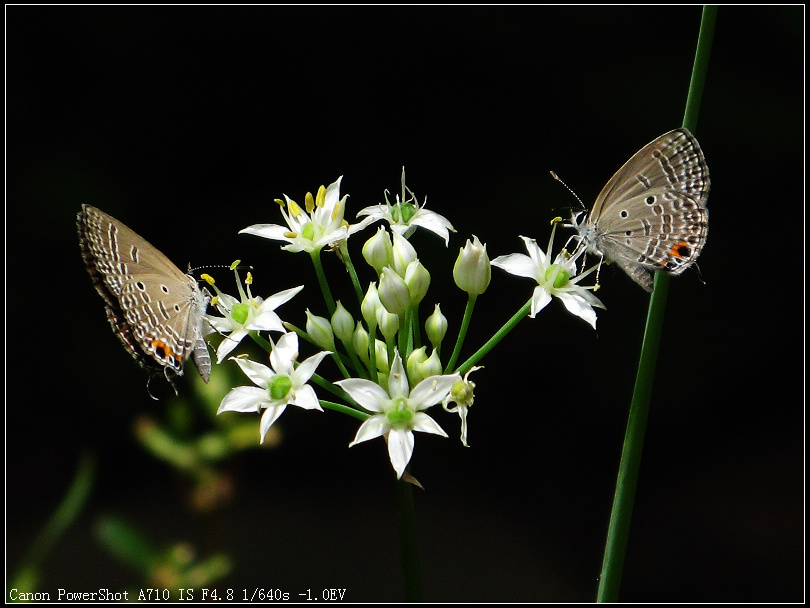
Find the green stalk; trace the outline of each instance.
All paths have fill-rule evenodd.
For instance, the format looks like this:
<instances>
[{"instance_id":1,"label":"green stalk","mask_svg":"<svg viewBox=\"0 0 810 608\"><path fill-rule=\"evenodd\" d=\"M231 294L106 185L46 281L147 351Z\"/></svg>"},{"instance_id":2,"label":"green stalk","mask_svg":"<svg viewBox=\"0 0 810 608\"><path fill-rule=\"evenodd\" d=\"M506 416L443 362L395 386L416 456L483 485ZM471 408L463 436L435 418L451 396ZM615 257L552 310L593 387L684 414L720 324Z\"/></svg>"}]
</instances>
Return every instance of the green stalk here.
<instances>
[{"instance_id":1,"label":"green stalk","mask_svg":"<svg viewBox=\"0 0 810 608\"><path fill-rule=\"evenodd\" d=\"M316 272L321 290L322 291L330 318L334 314L336 306L335 301L332 295L323 267L320 256L320 249L312 252L311 256Z\"/></svg>"},{"instance_id":2,"label":"green stalk","mask_svg":"<svg viewBox=\"0 0 810 608\"><path fill-rule=\"evenodd\" d=\"M506 322L484 345L463 363L458 367L457 371L462 375L471 368L496 346L502 339L516 327L518 323L528 315L531 309L532 300L530 300ZM446 373L453 368L448 367Z\"/></svg>"},{"instance_id":3,"label":"green stalk","mask_svg":"<svg viewBox=\"0 0 810 608\"><path fill-rule=\"evenodd\" d=\"M395 493L397 508L397 517L400 542L404 589L404 597L406 602L422 602L421 574L416 533L416 519L413 495L413 485L398 478L395 483Z\"/></svg>"},{"instance_id":4,"label":"green stalk","mask_svg":"<svg viewBox=\"0 0 810 608\"><path fill-rule=\"evenodd\" d=\"M454 368L457 361L470 324L473 310L477 297L477 295L469 294L462 322L453 352L447 365L445 368L445 373L450 373Z\"/></svg>"},{"instance_id":5,"label":"green stalk","mask_svg":"<svg viewBox=\"0 0 810 608\"><path fill-rule=\"evenodd\" d=\"M602 569L597 595L597 602L617 602L627 546L647 421L669 285L669 275L660 271L655 277L653 293L651 297L634 390L630 408L606 543ZM683 126L694 133L707 71L717 12L717 6L704 6Z\"/></svg>"}]
</instances>

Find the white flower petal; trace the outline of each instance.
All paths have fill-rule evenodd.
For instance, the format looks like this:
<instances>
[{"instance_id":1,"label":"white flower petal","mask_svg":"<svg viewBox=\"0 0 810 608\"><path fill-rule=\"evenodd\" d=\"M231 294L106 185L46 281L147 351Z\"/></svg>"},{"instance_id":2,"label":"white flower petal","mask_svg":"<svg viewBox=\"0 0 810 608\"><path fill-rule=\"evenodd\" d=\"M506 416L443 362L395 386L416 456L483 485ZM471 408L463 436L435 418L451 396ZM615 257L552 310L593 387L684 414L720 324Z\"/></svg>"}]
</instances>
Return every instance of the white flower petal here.
<instances>
[{"instance_id":1,"label":"white flower petal","mask_svg":"<svg viewBox=\"0 0 810 608\"><path fill-rule=\"evenodd\" d=\"M225 336L218 346L216 356L217 354L217 364L221 363L224 359L241 341L248 333L246 329L238 329L229 335Z\"/></svg>"},{"instance_id":2,"label":"white flower petal","mask_svg":"<svg viewBox=\"0 0 810 608\"><path fill-rule=\"evenodd\" d=\"M288 332L281 336L273 348L270 353L270 364L276 374L291 374L294 367L293 363L298 354L298 338L296 332Z\"/></svg>"},{"instance_id":3,"label":"white flower petal","mask_svg":"<svg viewBox=\"0 0 810 608\"><path fill-rule=\"evenodd\" d=\"M231 358L239 365L242 370L248 377L252 381L259 387L263 389L266 389L268 383L274 375L273 371L266 366L256 362L247 359L237 358Z\"/></svg>"},{"instance_id":4,"label":"white flower petal","mask_svg":"<svg viewBox=\"0 0 810 608\"><path fill-rule=\"evenodd\" d=\"M389 428L385 415L378 414L370 417L361 424L354 439L349 445L349 448L357 444L380 436L386 433Z\"/></svg>"},{"instance_id":5,"label":"white flower petal","mask_svg":"<svg viewBox=\"0 0 810 608\"><path fill-rule=\"evenodd\" d=\"M413 419L414 423L413 430L423 432L439 435L445 437L449 437L446 433L438 424L438 423L427 414L423 412L416 412Z\"/></svg>"},{"instance_id":6,"label":"white flower petal","mask_svg":"<svg viewBox=\"0 0 810 608\"><path fill-rule=\"evenodd\" d=\"M323 411L314 389L310 386L306 384L295 390L294 397L290 400L290 404L294 405L303 409L314 409Z\"/></svg>"},{"instance_id":7,"label":"white flower petal","mask_svg":"<svg viewBox=\"0 0 810 608\"><path fill-rule=\"evenodd\" d=\"M393 399L401 397L407 397L410 391L409 382L403 366L402 359L398 351L399 350L395 350L393 362L390 369L388 384L388 394Z\"/></svg>"},{"instance_id":8,"label":"white flower petal","mask_svg":"<svg viewBox=\"0 0 810 608\"><path fill-rule=\"evenodd\" d=\"M449 231L456 231L448 219L435 212L421 208L411 221L411 224L419 226L431 231L443 238L447 247L449 244Z\"/></svg>"},{"instance_id":9,"label":"white flower petal","mask_svg":"<svg viewBox=\"0 0 810 608\"><path fill-rule=\"evenodd\" d=\"M409 405L415 410L423 410L442 401L449 393L452 387L455 382L461 380L461 376L458 373L450 375L435 375L424 379L413 389L408 399Z\"/></svg>"},{"instance_id":10,"label":"white flower petal","mask_svg":"<svg viewBox=\"0 0 810 608\"><path fill-rule=\"evenodd\" d=\"M544 308L550 303L552 298L548 291L542 286L538 285L533 291L531 311L529 315L531 319L534 318L536 314Z\"/></svg>"},{"instance_id":11,"label":"white flower petal","mask_svg":"<svg viewBox=\"0 0 810 608\"><path fill-rule=\"evenodd\" d=\"M258 412L262 403L266 401L267 392L259 388L247 386L240 386L232 389L223 399L218 409L217 414L227 411L246 412Z\"/></svg>"},{"instance_id":12,"label":"white flower petal","mask_svg":"<svg viewBox=\"0 0 810 608\"><path fill-rule=\"evenodd\" d=\"M392 429L388 435L388 443L389 457L399 479L401 477L411 458L413 452L414 442L414 437L412 432L399 429Z\"/></svg>"},{"instance_id":13,"label":"white flower petal","mask_svg":"<svg viewBox=\"0 0 810 608\"><path fill-rule=\"evenodd\" d=\"M381 412L385 411L385 407L390 401L389 395L377 384L365 379L350 378L345 380L334 382L342 388L361 406L367 410L375 412Z\"/></svg>"},{"instance_id":14,"label":"white flower petal","mask_svg":"<svg viewBox=\"0 0 810 608\"><path fill-rule=\"evenodd\" d=\"M286 409L286 404L278 404L266 408L262 416L260 424L260 441L262 444L267 433L273 424Z\"/></svg>"},{"instance_id":15,"label":"white flower petal","mask_svg":"<svg viewBox=\"0 0 810 608\"><path fill-rule=\"evenodd\" d=\"M331 354L331 351L321 351L303 361L294 371L290 374L295 384L300 386L308 382L323 359L327 356Z\"/></svg>"},{"instance_id":16,"label":"white flower petal","mask_svg":"<svg viewBox=\"0 0 810 608\"><path fill-rule=\"evenodd\" d=\"M288 236L284 236L291 231L289 227L273 224L255 224L239 231L239 234L250 234L274 240L280 240L288 242L292 242Z\"/></svg>"},{"instance_id":17,"label":"white flower petal","mask_svg":"<svg viewBox=\"0 0 810 608\"><path fill-rule=\"evenodd\" d=\"M556 294L569 312L581 318L587 322L596 330L596 314L592 307L581 297L572 294L567 292Z\"/></svg>"},{"instance_id":18,"label":"white flower petal","mask_svg":"<svg viewBox=\"0 0 810 608\"><path fill-rule=\"evenodd\" d=\"M511 274L522 277L537 280L538 269L536 263L528 256L524 254L516 253L497 257L491 261L491 265L502 269Z\"/></svg>"}]
</instances>

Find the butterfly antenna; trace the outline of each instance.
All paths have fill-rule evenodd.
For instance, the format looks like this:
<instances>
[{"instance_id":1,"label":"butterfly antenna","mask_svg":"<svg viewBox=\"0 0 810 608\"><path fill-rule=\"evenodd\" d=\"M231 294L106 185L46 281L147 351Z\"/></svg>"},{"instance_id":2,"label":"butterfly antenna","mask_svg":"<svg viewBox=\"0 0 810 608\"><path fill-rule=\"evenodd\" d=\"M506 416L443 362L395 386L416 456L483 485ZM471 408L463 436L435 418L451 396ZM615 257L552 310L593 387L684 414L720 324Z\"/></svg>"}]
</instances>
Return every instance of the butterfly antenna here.
<instances>
[{"instance_id":1,"label":"butterfly antenna","mask_svg":"<svg viewBox=\"0 0 810 608\"><path fill-rule=\"evenodd\" d=\"M562 184L576 199L584 211L586 208L578 195L553 171L549 171L552 178Z\"/></svg>"}]
</instances>

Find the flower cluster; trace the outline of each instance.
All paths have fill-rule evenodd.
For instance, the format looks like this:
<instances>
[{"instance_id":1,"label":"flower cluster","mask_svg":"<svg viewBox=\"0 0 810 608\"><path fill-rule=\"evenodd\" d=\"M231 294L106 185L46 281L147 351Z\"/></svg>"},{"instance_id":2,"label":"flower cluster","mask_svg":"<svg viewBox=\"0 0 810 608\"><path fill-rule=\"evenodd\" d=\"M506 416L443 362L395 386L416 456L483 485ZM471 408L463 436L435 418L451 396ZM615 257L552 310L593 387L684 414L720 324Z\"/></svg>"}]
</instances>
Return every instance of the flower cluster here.
<instances>
[{"instance_id":1,"label":"flower cluster","mask_svg":"<svg viewBox=\"0 0 810 608\"><path fill-rule=\"evenodd\" d=\"M222 338L217 351L217 363L233 360L254 385L234 387L221 402L219 413L230 411L260 413L260 442L289 405L311 410L331 409L363 420L350 446L384 436L390 460L398 478L404 475L414 452L414 431L447 437L445 430L426 411L441 402L444 411L459 415L461 444L468 446L468 419L476 385L468 377L481 367L474 364L523 317L517 315L471 358L457 365L476 300L489 289L492 265L536 282L528 315L533 318L556 296L570 312L596 327L596 309L604 306L581 281L593 271L578 272L577 262L582 252L551 254L556 223L545 252L532 239L522 236L529 254L510 254L489 261L486 246L474 235L460 250L452 272L455 284L467 294L468 302L451 355L443 358L442 346L450 325L436 302L422 325L419 314L433 279L409 238L418 227L436 234L448 245L453 227L449 220L422 205L405 185L403 172L401 192L391 204L387 190L384 202L358 211L359 223L349 224L345 219L347 196L340 197L341 177L325 189L322 185L315 196L307 193L303 207L285 195L278 203L285 224L258 224L240 232L283 242L283 251L310 253L323 295L325 315L307 308L305 328L282 322L274 310L300 293L302 286L290 288L264 299L251 295L252 276L249 272L243 286L235 265L239 298L221 292L211 277L204 276L217 293L212 303L220 314L206 317ZM319 259L323 250L338 251L352 282L357 301L347 305L334 299ZM360 248L372 280L363 287L348 248L348 239L377 221L384 221ZM247 335L269 350L269 366L241 356L229 356ZM330 381L314 373L328 356L342 378ZM320 350L299 363L299 336ZM311 382L341 398L343 404L319 398ZM276 341L261 336L270 332L282 333Z\"/></svg>"}]
</instances>

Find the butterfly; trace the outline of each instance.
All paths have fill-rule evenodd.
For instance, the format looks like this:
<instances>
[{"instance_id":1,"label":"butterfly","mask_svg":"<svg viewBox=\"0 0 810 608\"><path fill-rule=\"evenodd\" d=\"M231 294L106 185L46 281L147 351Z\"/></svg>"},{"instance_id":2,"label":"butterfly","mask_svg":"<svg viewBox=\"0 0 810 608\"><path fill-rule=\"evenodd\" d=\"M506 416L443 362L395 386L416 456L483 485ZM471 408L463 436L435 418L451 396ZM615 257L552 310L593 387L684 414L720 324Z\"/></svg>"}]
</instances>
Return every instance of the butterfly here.
<instances>
[{"instance_id":1,"label":"butterfly","mask_svg":"<svg viewBox=\"0 0 810 608\"><path fill-rule=\"evenodd\" d=\"M679 128L662 135L639 150L617 171L600 192L590 212L580 211L571 219L580 241L587 251L617 265L649 293L653 290L653 273L659 271L677 275L693 264L705 245L708 229L708 211L706 206L710 185L709 170L697 140L686 128Z\"/></svg>"},{"instance_id":2,"label":"butterfly","mask_svg":"<svg viewBox=\"0 0 810 608\"><path fill-rule=\"evenodd\" d=\"M209 382L211 362L204 336L205 330L204 317L210 297L206 291L200 289L193 276L183 273L161 252L132 230L111 216L90 205L83 205L77 221L81 252L95 288L104 300L107 317L114 332L137 362L152 375L162 373L174 388L172 377L182 375L184 363L191 358L204 381Z\"/></svg>"}]
</instances>

